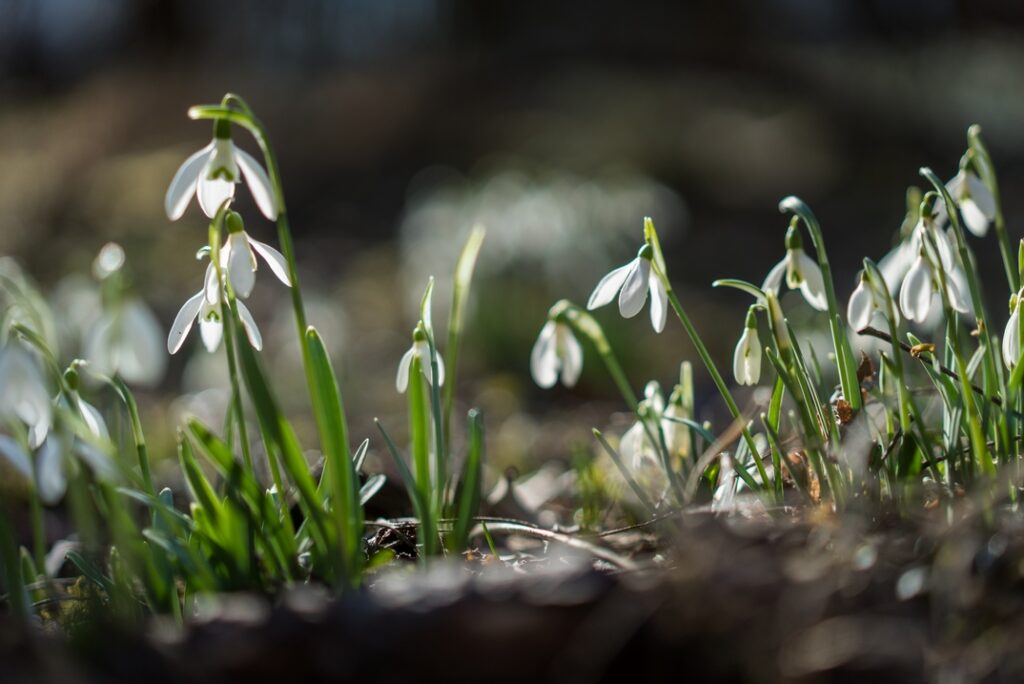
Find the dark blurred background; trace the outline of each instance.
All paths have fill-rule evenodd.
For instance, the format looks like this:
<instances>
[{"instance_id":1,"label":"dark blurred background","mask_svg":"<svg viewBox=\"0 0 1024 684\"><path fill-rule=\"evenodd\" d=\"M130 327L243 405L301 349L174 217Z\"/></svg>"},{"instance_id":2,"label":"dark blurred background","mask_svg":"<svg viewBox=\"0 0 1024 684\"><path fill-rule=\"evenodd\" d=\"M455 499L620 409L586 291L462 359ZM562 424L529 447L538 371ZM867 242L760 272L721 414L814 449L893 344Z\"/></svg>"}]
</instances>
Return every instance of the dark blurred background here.
<instances>
[{"instance_id":1,"label":"dark blurred background","mask_svg":"<svg viewBox=\"0 0 1024 684\"><path fill-rule=\"evenodd\" d=\"M228 89L242 94L268 126L279 155L311 320L322 329L344 374L356 434L368 435L373 414L402 425L403 400L393 391L394 372L416 319L415 306L429 273L439 276L438 318L443 321L449 274L465 233L478 221L488 228L460 383L461 400L486 408L496 463L560 453L619 407L591 349L579 388L541 392L528 378L528 353L549 305L563 296L582 303L603 272L632 258L641 239L642 216L653 215L665 242L671 278L725 370L748 303L739 293L711 290L712 279L732 276L758 282L780 257L786 221L775 209L779 198L794 193L809 202L823 223L842 301L851 292L862 255L879 258L888 250L904 213L904 192L924 163L946 178L955 174L969 123L980 123L1000 174L1011 239L1019 239L1024 171L1024 4L1010 0L720 0L693 2L524 2L433 0L316 0L221 2L202 0L0 0L0 254L15 256L47 291L57 291L69 272L86 273L100 245L112 239L124 245L136 289L167 327L181 302L199 287L203 268L192 257L206 238L205 221L194 204L177 224L163 215L163 194L179 163L210 139L209 126L184 116L191 104L216 102ZM669 387L692 349L672 321L657 338L644 318L623 323L611 307L601 313L637 387L653 377ZM223 364L189 342L158 390L145 395L153 416L223 410ZM286 292L264 272L250 303L268 341L266 357L301 423L304 390L290 384L297 362ZM992 237L974 243L998 307L1004 295L997 249ZM243 187L239 204L254 237L276 243L274 228L259 215ZM699 402L712 412L710 382L697 368ZM240 131L237 142L255 152L254 144ZM789 300L795 319L808 313Z\"/></svg>"}]
</instances>

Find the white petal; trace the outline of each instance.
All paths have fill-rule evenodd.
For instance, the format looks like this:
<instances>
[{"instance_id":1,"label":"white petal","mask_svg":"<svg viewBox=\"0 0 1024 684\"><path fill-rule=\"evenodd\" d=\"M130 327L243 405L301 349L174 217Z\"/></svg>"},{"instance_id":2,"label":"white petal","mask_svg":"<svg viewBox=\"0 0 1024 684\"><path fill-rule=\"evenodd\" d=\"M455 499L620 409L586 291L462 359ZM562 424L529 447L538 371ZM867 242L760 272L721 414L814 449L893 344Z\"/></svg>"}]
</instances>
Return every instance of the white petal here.
<instances>
[{"instance_id":1,"label":"white petal","mask_svg":"<svg viewBox=\"0 0 1024 684\"><path fill-rule=\"evenodd\" d=\"M111 480L116 478L118 472L109 455L103 452L91 445L81 440L76 440L74 447L74 453L78 455L93 471L97 477L104 479Z\"/></svg>"},{"instance_id":2,"label":"white petal","mask_svg":"<svg viewBox=\"0 0 1024 684\"><path fill-rule=\"evenodd\" d=\"M567 325L559 323L559 333L561 353L561 380L563 385L570 388L574 386L578 380L582 370L583 362L583 356L582 347Z\"/></svg>"},{"instance_id":3,"label":"white petal","mask_svg":"<svg viewBox=\"0 0 1024 684\"><path fill-rule=\"evenodd\" d=\"M900 309L908 320L916 322L923 322L927 317L930 307L932 295L931 276L930 270L924 258L919 256L908 272L901 288L899 297Z\"/></svg>"},{"instance_id":4,"label":"white petal","mask_svg":"<svg viewBox=\"0 0 1024 684\"><path fill-rule=\"evenodd\" d=\"M429 344L425 341L415 343L416 351L420 358L421 369L429 384L433 382L433 374ZM443 360L439 352L436 357L438 372L438 386L444 385L444 369Z\"/></svg>"},{"instance_id":5,"label":"white petal","mask_svg":"<svg viewBox=\"0 0 1024 684\"><path fill-rule=\"evenodd\" d=\"M967 181L970 191L971 197L978 208L987 219L994 220L996 215L996 205L994 197L988 187L977 175L970 173L967 177Z\"/></svg>"},{"instance_id":6,"label":"white petal","mask_svg":"<svg viewBox=\"0 0 1024 684\"><path fill-rule=\"evenodd\" d=\"M950 306L955 310L964 314L970 313L971 308L964 296L962 291L952 273L946 274L946 285L947 295L950 301Z\"/></svg>"},{"instance_id":7,"label":"white petal","mask_svg":"<svg viewBox=\"0 0 1024 684\"><path fill-rule=\"evenodd\" d=\"M530 361L531 375L538 386L546 389L552 387L558 379L558 358L556 352L556 323L549 319L543 327L531 351Z\"/></svg>"},{"instance_id":8,"label":"white petal","mask_svg":"<svg viewBox=\"0 0 1024 684\"><path fill-rule=\"evenodd\" d=\"M255 258L246 235L242 231L230 234L227 241L227 265L228 277L232 286L239 297L246 298L250 295L255 283Z\"/></svg>"},{"instance_id":9,"label":"white petal","mask_svg":"<svg viewBox=\"0 0 1024 684\"><path fill-rule=\"evenodd\" d=\"M291 281L289 276L287 263L283 254L274 248L267 244L248 237L251 246L266 262L273 273L281 282L290 287Z\"/></svg>"},{"instance_id":10,"label":"white petal","mask_svg":"<svg viewBox=\"0 0 1024 684\"><path fill-rule=\"evenodd\" d=\"M637 421L622 436L619 447L621 455L628 460L632 461L632 465L634 469L638 469L644 466L645 454L648 438L641 422Z\"/></svg>"},{"instance_id":11,"label":"white petal","mask_svg":"<svg viewBox=\"0 0 1024 684\"><path fill-rule=\"evenodd\" d=\"M628 272L621 288L618 300L620 314L625 318L631 318L638 314L643 307L648 295L650 271L651 271L650 263L647 259L637 258Z\"/></svg>"},{"instance_id":12,"label":"white petal","mask_svg":"<svg viewBox=\"0 0 1024 684\"><path fill-rule=\"evenodd\" d=\"M243 302L236 300L238 308L238 314L247 337L252 347L258 351L262 349L263 342L261 334L253 317L249 309L245 306Z\"/></svg>"},{"instance_id":13,"label":"white petal","mask_svg":"<svg viewBox=\"0 0 1024 684\"><path fill-rule=\"evenodd\" d=\"M240 169L259 208L266 218L272 221L277 219L277 208L274 193L268 175L261 165L249 154L232 143L235 158Z\"/></svg>"},{"instance_id":14,"label":"white petal","mask_svg":"<svg viewBox=\"0 0 1024 684\"><path fill-rule=\"evenodd\" d=\"M849 323L855 332L869 326L874 308L874 298L869 286L862 280L852 294L849 301L847 314Z\"/></svg>"},{"instance_id":15,"label":"white petal","mask_svg":"<svg viewBox=\"0 0 1024 684\"><path fill-rule=\"evenodd\" d=\"M608 304L613 300L618 293L636 260L634 260L621 267L614 269L603 277L599 282L592 293L588 301L587 309L592 310Z\"/></svg>"},{"instance_id":16,"label":"white petal","mask_svg":"<svg viewBox=\"0 0 1024 684\"><path fill-rule=\"evenodd\" d=\"M760 375L761 354L760 343L755 329L745 328L736 346L734 353L733 365L734 375L738 383L742 385L754 385L759 381Z\"/></svg>"},{"instance_id":17,"label":"white petal","mask_svg":"<svg viewBox=\"0 0 1024 684\"><path fill-rule=\"evenodd\" d=\"M663 331L665 325L667 313L667 293L662 283L656 274L652 271L649 277L649 284L651 295L651 302L650 313L652 325L655 332L659 333Z\"/></svg>"},{"instance_id":18,"label":"white petal","mask_svg":"<svg viewBox=\"0 0 1024 684\"><path fill-rule=\"evenodd\" d=\"M913 245L914 240L904 240L883 257L878 264L878 268L881 273L889 292L896 294L906 274L919 252L919 248L915 249Z\"/></svg>"},{"instance_id":19,"label":"white petal","mask_svg":"<svg viewBox=\"0 0 1024 684\"><path fill-rule=\"evenodd\" d=\"M209 218L213 218L224 201L234 196L235 184L219 178L215 179L200 177L197 184L197 192L200 205L204 212Z\"/></svg>"},{"instance_id":20,"label":"white petal","mask_svg":"<svg viewBox=\"0 0 1024 684\"><path fill-rule=\"evenodd\" d=\"M947 192L953 197L955 201L959 201L962 192L964 188L966 177L965 171L961 169L954 177L947 182L946 187Z\"/></svg>"},{"instance_id":21,"label":"white petal","mask_svg":"<svg viewBox=\"0 0 1024 684\"><path fill-rule=\"evenodd\" d=\"M965 223L969 230L977 237L984 237L989 229L989 219L979 207L972 198L968 197L961 201L959 207Z\"/></svg>"},{"instance_id":22,"label":"white petal","mask_svg":"<svg viewBox=\"0 0 1024 684\"><path fill-rule=\"evenodd\" d=\"M6 459L8 463L24 476L27 479L32 480L32 467L30 457L20 444L10 437L5 435L0 435L0 456Z\"/></svg>"},{"instance_id":23,"label":"white petal","mask_svg":"<svg viewBox=\"0 0 1024 684\"><path fill-rule=\"evenodd\" d=\"M66 490L67 482L63 465L63 455L57 439L49 439L42 446L36 456L36 485L41 500L48 505L56 504L63 496Z\"/></svg>"},{"instance_id":24,"label":"white petal","mask_svg":"<svg viewBox=\"0 0 1024 684\"><path fill-rule=\"evenodd\" d=\"M204 345L208 352L212 353L219 347L223 334L223 324L220 307L204 302L202 306L198 317L200 329L200 335Z\"/></svg>"},{"instance_id":25,"label":"white petal","mask_svg":"<svg viewBox=\"0 0 1024 684\"><path fill-rule=\"evenodd\" d=\"M167 341L167 349L170 354L176 353L181 347L199 312L204 300L204 292L200 291L184 303L171 326Z\"/></svg>"},{"instance_id":26,"label":"white petal","mask_svg":"<svg viewBox=\"0 0 1024 684\"><path fill-rule=\"evenodd\" d=\"M783 277L787 269L788 257L785 257L771 269L765 279L761 289L764 290L770 290L778 295L780 289Z\"/></svg>"},{"instance_id":27,"label":"white petal","mask_svg":"<svg viewBox=\"0 0 1024 684\"><path fill-rule=\"evenodd\" d=\"M1002 353L1005 364L1007 368L1011 368L1016 365L1020 357L1020 305L1018 304L1015 308L1006 326L1002 342Z\"/></svg>"},{"instance_id":28,"label":"white petal","mask_svg":"<svg viewBox=\"0 0 1024 684\"><path fill-rule=\"evenodd\" d=\"M158 321L150 309L141 300L133 299L124 304L119 320L119 329L116 342L120 348L118 359L118 372L124 380L132 384L150 386L161 380L166 366L166 359L161 343L163 332Z\"/></svg>"},{"instance_id":29,"label":"white petal","mask_svg":"<svg viewBox=\"0 0 1024 684\"><path fill-rule=\"evenodd\" d=\"M93 406L81 398L76 392L74 397L77 408L87 428L97 437L104 439L109 439L109 432L105 422L99 411Z\"/></svg>"},{"instance_id":30,"label":"white petal","mask_svg":"<svg viewBox=\"0 0 1024 684\"><path fill-rule=\"evenodd\" d=\"M436 359L437 364L438 378L438 386L443 386L445 381L445 368L443 358L439 353Z\"/></svg>"},{"instance_id":31,"label":"white petal","mask_svg":"<svg viewBox=\"0 0 1024 684\"><path fill-rule=\"evenodd\" d=\"M188 203L195 191L200 172L204 169L213 148L213 142L193 154L179 167L168 188L165 198L165 211L170 220L177 220L183 215Z\"/></svg>"},{"instance_id":32,"label":"white petal","mask_svg":"<svg viewBox=\"0 0 1024 684\"><path fill-rule=\"evenodd\" d=\"M802 278L800 285L800 290L807 302L814 308L825 312L828 308L822 273L818 264L809 257L801 250L796 256Z\"/></svg>"},{"instance_id":33,"label":"white petal","mask_svg":"<svg viewBox=\"0 0 1024 684\"><path fill-rule=\"evenodd\" d=\"M396 378L396 388L399 393L405 393L408 386L410 371L410 367L416 352L415 346L408 349L403 355L400 361Z\"/></svg>"},{"instance_id":34,"label":"white petal","mask_svg":"<svg viewBox=\"0 0 1024 684\"><path fill-rule=\"evenodd\" d=\"M205 296L205 302L211 305L215 305L219 304L221 297L221 287L218 276L218 272L213 263L209 263L204 278L204 287L203 292ZM221 254L222 270L226 265L226 250L222 250Z\"/></svg>"}]
</instances>

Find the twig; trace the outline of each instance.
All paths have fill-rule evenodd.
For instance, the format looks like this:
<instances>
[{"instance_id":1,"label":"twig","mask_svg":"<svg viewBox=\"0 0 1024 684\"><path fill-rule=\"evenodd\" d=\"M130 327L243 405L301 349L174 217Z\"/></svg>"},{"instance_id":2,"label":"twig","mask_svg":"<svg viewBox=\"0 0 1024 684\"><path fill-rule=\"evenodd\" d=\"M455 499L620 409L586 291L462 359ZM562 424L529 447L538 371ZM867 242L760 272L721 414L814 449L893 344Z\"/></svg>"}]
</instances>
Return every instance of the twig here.
<instances>
[{"instance_id":1,"label":"twig","mask_svg":"<svg viewBox=\"0 0 1024 684\"><path fill-rule=\"evenodd\" d=\"M925 354L929 354L932 360L936 360L934 354L926 350L920 352L916 352L913 347L901 341L895 341L889 334L869 326L857 331L859 335L870 336L887 342L891 345L898 347L923 363L928 361L921 357ZM959 381L960 377L957 373L939 363L937 363L939 369L942 374ZM974 392L984 397L987 393L980 387L971 382L970 386ZM998 406L1002 408L1002 401L998 396L986 397Z\"/></svg>"}]
</instances>

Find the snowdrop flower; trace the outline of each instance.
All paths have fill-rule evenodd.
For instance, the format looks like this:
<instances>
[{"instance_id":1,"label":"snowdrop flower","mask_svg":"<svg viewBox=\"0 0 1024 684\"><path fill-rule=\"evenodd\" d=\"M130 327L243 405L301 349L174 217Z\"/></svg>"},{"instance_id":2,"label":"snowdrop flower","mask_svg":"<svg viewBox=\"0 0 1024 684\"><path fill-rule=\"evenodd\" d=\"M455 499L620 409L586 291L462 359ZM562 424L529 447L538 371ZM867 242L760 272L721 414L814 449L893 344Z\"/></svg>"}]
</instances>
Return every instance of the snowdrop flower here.
<instances>
[{"instance_id":1,"label":"snowdrop flower","mask_svg":"<svg viewBox=\"0 0 1024 684\"><path fill-rule=\"evenodd\" d=\"M965 223L969 230L978 237L984 237L996 215L996 203L990 190L974 171L962 166L960 170L956 176L947 183L946 188L958 206Z\"/></svg>"},{"instance_id":2,"label":"snowdrop flower","mask_svg":"<svg viewBox=\"0 0 1024 684\"><path fill-rule=\"evenodd\" d=\"M756 385L760 380L762 351L758 335L755 309L751 307L747 314L744 330L736 346L734 353L733 368L736 381L742 385Z\"/></svg>"},{"instance_id":3,"label":"snowdrop flower","mask_svg":"<svg viewBox=\"0 0 1024 684\"><path fill-rule=\"evenodd\" d=\"M121 273L126 260L123 247L111 241L103 246L92 264L93 275L102 283L103 293L101 311L83 333L83 354L99 372L108 375L118 375L127 382L142 385L154 385L162 378L166 365L166 359L161 348L162 329L154 314L140 299L125 294L126 288Z\"/></svg>"},{"instance_id":4,"label":"snowdrop flower","mask_svg":"<svg viewBox=\"0 0 1024 684\"><path fill-rule=\"evenodd\" d=\"M1020 312L1021 308L1024 303L1024 287L1015 294L1011 296L1010 301L1011 314L1004 331L1002 342L1002 353L1004 362L1007 368L1011 368L1017 364L1021 355Z\"/></svg>"},{"instance_id":5,"label":"snowdrop flower","mask_svg":"<svg viewBox=\"0 0 1024 684\"><path fill-rule=\"evenodd\" d=\"M652 325L655 331L659 333L664 329L667 312L667 292L664 285L652 268L653 249L646 243L639 251L636 258L630 262L611 271L602 278L589 298L587 306L589 311L610 303L617 295L620 314L626 318L632 318L640 312L650 292L651 298L650 312Z\"/></svg>"},{"instance_id":6,"label":"snowdrop flower","mask_svg":"<svg viewBox=\"0 0 1024 684\"><path fill-rule=\"evenodd\" d=\"M770 270L761 289L779 294L784 274L787 286L791 289L799 289L805 300L817 310L824 311L828 309L822 273L817 263L805 254L798 229L791 225L786 236L786 256Z\"/></svg>"},{"instance_id":7,"label":"snowdrop flower","mask_svg":"<svg viewBox=\"0 0 1024 684\"><path fill-rule=\"evenodd\" d=\"M201 338L207 350L212 353L219 347L223 334L223 321L221 317L223 291L213 264L207 266L204 288L184 303L176 316L167 339L167 349L170 354L177 353L194 324L198 319ZM251 345L258 350L262 349L262 337L251 313L241 300L235 300L242 326Z\"/></svg>"},{"instance_id":8,"label":"snowdrop flower","mask_svg":"<svg viewBox=\"0 0 1024 684\"><path fill-rule=\"evenodd\" d=\"M940 231L934 231L931 235L934 239L935 250L929 242L926 227L920 224L915 231L914 243L919 246L917 256L903 280L899 294L899 306L902 313L908 320L921 323L927 319L938 289L940 278L945 280L946 294L952 308L961 313L970 313L970 307L962 295L962 287L958 283L957 273L959 266L955 263L951 246L945 234ZM933 273L933 260L942 270L942 274Z\"/></svg>"},{"instance_id":9,"label":"snowdrop flower","mask_svg":"<svg viewBox=\"0 0 1024 684\"><path fill-rule=\"evenodd\" d=\"M162 329L156 317L146 304L136 297L113 305L102 313L86 334L83 345L84 356L98 371L108 375L118 375L127 382L147 386L155 385L163 376L166 366L166 359L161 350Z\"/></svg>"},{"instance_id":10,"label":"snowdrop flower","mask_svg":"<svg viewBox=\"0 0 1024 684\"><path fill-rule=\"evenodd\" d=\"M433 383L430 348L428 343L426 330L421 322L413 332L413 343L400 360L396 380L396 388L400 394L407 390L413 360L418 357L420 361L420 368L429 383ZM437 354L438 386L444 385L444 366L442 357Z\"/></svg>"},{"instance_id":11,"label":"snowdrop flower","mask_svg":"<svg viewBox=\"0 0 1024 684\"><path fill-rule=\"evenodd\" d=\"M661 452L660 445L653 442L652 435L656 437L660 428L667 444L679 442L674 438L679 424L666 419L666 410L665 401L659 383L652 381L646 385L644 393L645 397L639 404L637 411L642 418L638 419L622 436L619 447L623 456L630 461L634 470L640 470L647 466L662 469Z\"/></svg>"},{"instance_id":12,"label":"snowdrop flower","mask_svg":"<svg viewBox=\"0 0 1024 684\"><path fill-rule=\"evenodd\" d=\"M250 295L255 283L255 275L257 268L256 254L262 257L275 276L287 286L291 286L286 259L279 251L267 244L251 238L246 232L239 214L232 211L227 214L225 225L228 231L228 237L224 246L220 251L221 268L225 271L237 295L244 298Z\"/></svg>"},{"instance_id":13,"label":"snowdrop flower","mask_svg":"<svg viewBox=\"0 0 1024 684\"><path fill-rule=\"evenodd\" d=\"M266 171L253 157L235 145L231 139L230 123L219 119L214 126L214 139L210 144L193 154L180 166L168 188L165 199L165 208L168 218L173 221L181 218L192 195L197 195L201 208L212 219L225 200L234 196L235 186L243 175L261 212L270 220L277 219L278 209L275 194Z\"/></svg>"},{"instance_id":14,"label":"snowdrop flower","mask_svg":"<svg viewBox=\"0 0 1024 684\"><path fill-rule=\"evenodd\" d=\"M549 319L543 327L532 349L530 360L531 375L538 386L546 389L552 387L560 378L563 385L571 388L576 384L582 369L583 355L581 346L567 323L559 319Z\"/></svg>"},{"instance_id":15,"label":"snowdrop flower","mask_svg":"<svg viewBox=\"0 0 1024 684\"><path fill-rule=\"evenodd\" d=\"M50 431L53 423L53 408L50 395L41 370L32 355L20 343L9 341L0 353L0 418L6 419L17 418L29 428L28 440L30 448L34 449L40 446Z\"/></svg>"},{"instance_id":16,"label":"snowdrop flower","mask_svg":"<svg viewBox=\"0 0 1024 684\"><path fill-rule=\"evenodd\" d=\"M847 315L849 323L854 331L859 331L869 326L875 316L885 316L886 308L886 303L877 293L868 281L868 276L862 273L858 284L851 296L848 304ZM895 323L899 324L899 314L894 311L897 319Z\"/></svg>"}]
</instances>

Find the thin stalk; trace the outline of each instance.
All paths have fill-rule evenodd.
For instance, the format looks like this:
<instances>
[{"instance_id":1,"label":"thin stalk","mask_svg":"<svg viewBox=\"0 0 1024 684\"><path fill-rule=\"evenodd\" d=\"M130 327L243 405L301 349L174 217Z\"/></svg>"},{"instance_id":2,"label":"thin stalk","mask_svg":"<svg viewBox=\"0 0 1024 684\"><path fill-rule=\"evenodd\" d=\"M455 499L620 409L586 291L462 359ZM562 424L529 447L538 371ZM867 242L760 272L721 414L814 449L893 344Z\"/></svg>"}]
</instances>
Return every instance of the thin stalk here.
<instances>
[{"instance_id":1,"label":"thin stalk","mask_svg":"<svg viewBox=\"0 0 1024 684\"><path fill-rule=\"evenodd\" d=\"M998 181L993 163L990 154L980 138L981 128L976 124L969 127L968 132L968 140L970 147L982 160L983 173L986 177L982 179L986 184L992 195L996 209L994 226L1011 294L1017 292L1021 287L1020 276L1012 247L1010 243L1003 212Z\"/></svg>"},{"instance_id":2,"label":"thin stalk","mask_svg":"<svg viewBox=\"0 0 1024 684\"><path fill-rule=\"evenodd\" d=\"M741 422L741 434L751 453L755 455L754 459L763 487L768 487L768 479L764 465L759 457L759 452L748 427L749 419L741 412L711 356L685 311L670 284L665 273L657 273L665 288L669 302L688 335L696 350L727 406L733 419Z\"/></svg>"},{"instance_id":3,"label":"thin stalk","mask_svg":"<svg viewBox=\"0 0 1024 684\"><path fill-rule=\"evenodd\" d=\"M780 201L779 208L782 212L790 211L799 216L807 228L812 240L823 277L828 309L830 330L833 342L843 395L855 411L862 407L862 400L856 376L856 368L848 337L842 322L841 311L837 303L831 270L820 225L810 208L800 199L790 196Z\"/></svg>"}]
</instances>

